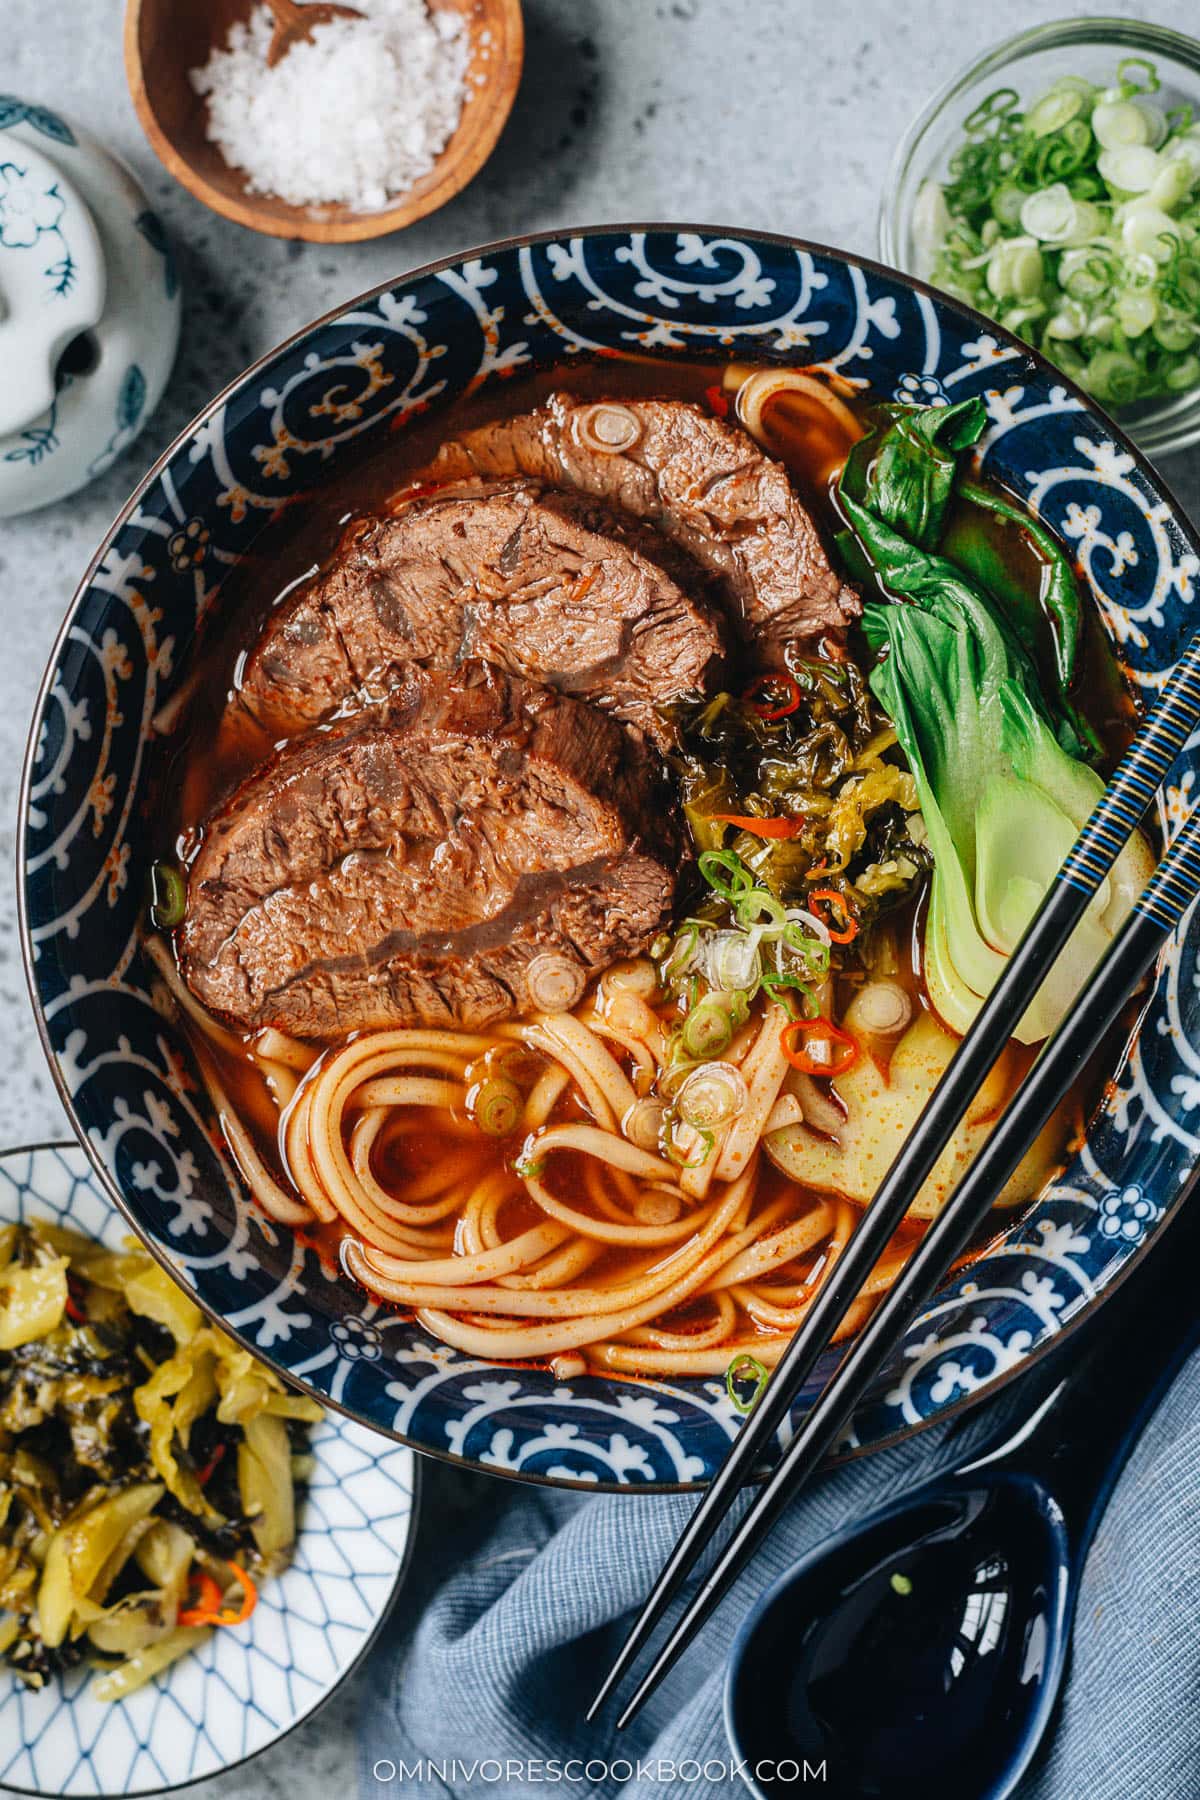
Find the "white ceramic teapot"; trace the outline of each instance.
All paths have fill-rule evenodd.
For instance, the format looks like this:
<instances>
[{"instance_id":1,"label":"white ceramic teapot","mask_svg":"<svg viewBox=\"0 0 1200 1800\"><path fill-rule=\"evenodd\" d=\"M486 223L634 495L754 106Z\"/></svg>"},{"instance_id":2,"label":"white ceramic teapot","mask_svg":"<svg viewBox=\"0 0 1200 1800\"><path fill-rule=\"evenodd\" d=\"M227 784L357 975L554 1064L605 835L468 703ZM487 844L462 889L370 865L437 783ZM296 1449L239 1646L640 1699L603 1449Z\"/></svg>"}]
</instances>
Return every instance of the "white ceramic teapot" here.
<instances>
[{"instance_id":1,"label":"white ceramic teapot","mask_svg":"<svg viewBox=\"0 0 1200 1800\"><path fill-rule=\"evenodd\" d=\"M177 275L165 233L136 179L105 148L71 122L42 107L0 94L0 518L21 513L63 498L105 470L141 430L164 389L179 339L180 305Z\"/></svg>"}]
</instances>

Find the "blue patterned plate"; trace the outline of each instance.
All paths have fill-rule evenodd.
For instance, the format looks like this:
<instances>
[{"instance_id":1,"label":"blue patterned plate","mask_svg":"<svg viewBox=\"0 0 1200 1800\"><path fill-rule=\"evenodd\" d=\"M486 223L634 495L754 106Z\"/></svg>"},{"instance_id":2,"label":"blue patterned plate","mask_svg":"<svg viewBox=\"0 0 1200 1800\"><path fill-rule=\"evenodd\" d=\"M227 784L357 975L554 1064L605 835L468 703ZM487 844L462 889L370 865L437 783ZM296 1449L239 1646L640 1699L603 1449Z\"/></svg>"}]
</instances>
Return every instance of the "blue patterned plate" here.
<instances>
[{"instance_id":1,"label":"blue patterned plate","mask_svg":"<svg viewBox=\"0 0 1200 1800\"><path fill-rule=\"evenodd\" d=\"M990 412L984 463L1070 544L1134 684L1151 698L1191 629L1198 542L1169 495L1123 434L1055 371L993 324L904 277L817 246L706 229L617 227L516 241L416 272L315 323L243 375L197 419L151 471L110 532L76 596L46 676L31 737L20 819L24 948L47 1054L77 1130L106 1186L153 1250L252 1349L353 1416L425 1449L533 1480L654 1487L699 1484L713 1472L738 1422L717 1379L556 1381L549 1372L488 1366L428 1340L418 1328L372 1305L248 1203L225 1156L183 1038L153 1010L136 936L147 862L148 720L189 678L197 624L227 572L289 495L309 494L411 417L443 410L463 389L537 367L561 372L588 352L776 359L830 368L874 395L940 403L980 393ZM1191 916L1161 966L1151 1005L1081 1149L1060 1181L937 1300L858 1413L851 1445L863 1449L913 1429L1017 1370L1081 1315L1163 1225L1200 1153L1200 939ZM1166 826L1188 805L1200 760L1191 744L1166 788Z\"/></svg>"},{"instance_id":2,"label":"blue patterned plate","mask_svg":"<svg viewBox=\"0 0 1200 1800\"><path fill-rule=\"evenodd\" d=\"M304 1501L294 1562L282 1576L263 1584L252 1619L238 1631L215 1631L203 1646L122 1702L106 1704L91 1700L86 1670L32 1693L0 1664L0 1786L22 1792L57 1796L134 1795L159 1792L229 1770L278 1740L322 1704L369 1650L389 1610L405 1568L415 1516L415 1457L347 1419L332 1415L311 1433L316 1467ZM29 1218L51 1219L119 1248L128 1237L127 1223L111 1206L82 1151L75 1145L13 1151L0 1158L0 1223Z\"/></svg>"}]
</instances>

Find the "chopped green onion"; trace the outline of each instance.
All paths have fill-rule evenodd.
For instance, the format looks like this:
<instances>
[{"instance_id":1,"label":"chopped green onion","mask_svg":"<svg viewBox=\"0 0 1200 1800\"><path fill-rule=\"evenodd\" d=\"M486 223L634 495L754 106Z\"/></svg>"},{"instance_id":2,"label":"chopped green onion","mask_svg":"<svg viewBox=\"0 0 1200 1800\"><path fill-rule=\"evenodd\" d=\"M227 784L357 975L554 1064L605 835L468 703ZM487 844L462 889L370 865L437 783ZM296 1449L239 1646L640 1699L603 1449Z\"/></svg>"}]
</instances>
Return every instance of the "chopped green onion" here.
<instances>
[{"instance_id":1,"label":"chopped green onion","mask_svg":"<svg viewBox=\"0 0 1200 1800\"><path fill-rule=\"evenodd\" d=\"M743 992L751 994L757 990L761 973L761 960L757 946L743 931L718 931L712 938L706 960L707 973L712 987L722 993Z\"/></svg>"},{"instance_id":2,"label":"chopped green onion","mask_svg":"<svg viewBox=\"0 0 1200 1800\"><path fill-rule=\"evenodd\" d=\"M467 1110L477 1127L488 1136L499 1137L510 1135L520 1121L523 1110L523 1095L515 1082L505 1076L488 1076L469 1089L466 1098Z\"/></svg>"},{"instance_id":3,"label":"chopped green onion","mask_svg":"<svg viewBox=\"0 0 1200 1800\"><path fill-rule=\"evenodd\" d=\"M1189 193L1195 181L1195 172L1189 161L1181 157L1164 158L1159 155L1154 179L1147 191L1147 196L1151 203L1170 213Z\"/></svg>"},{"instance_id":4,"label":"chopped green onion","mask_svg":"<svg viewBox=\"0 0 1200 1800\"><path fill-rule=\"evenodd\" d=\"M1195 342L1197 335L1197 327L1191 323L1180 318L1170 317L1160 318L1152 326L1153 336L1162 348L1175 352L1186 350Z\"/></svg>"},{"instance_id":5,"label":"chopped green onion","mask_svg":"<svg viewBox=\"0 0 1200 1800\"><path fill-rule=\"evenodd\" d=\"M1066 297L1046 327L1046 335L1057 340L1072 340L1081 336L1086 329L1088 318L1087 310L1080 301Z\"/></svg>"},{"instance_id":6,"label":"chopped green onion","mask_svg":"<svg viewBox=\"0 0 1200 1800\"><path fill-rule=\"evenodd\" d=\"M911 1578L898 1571L891 1574L889 1584L894 1592L901 1597L907 1597L913 1593L913 1583Z\"/></svg>"},{"instance_id":7,"label":"chopped green onion","mask_svg":"<svg viewBox=\"0 0 1200 1800\"><path fill-rule=\"evenodd\" d=\"M1029 299L1038 293L1044 281L1045 271L1041 252L1030 238L998 242L988 262L986 276L988 289L999 300L1012 298Z\"/></svg>"},{"instance_id":8,"label":"chopped green onion","mask_svg":"<svg viewBox=\"0 0 1200 1800\"><path fill-rule=\"evenodd\" d=\"M697 862L701 876L716 893L730 902L755 886L753 873L735 852L727 850L714 850L703 853Z\"/></svg>"},{"instance_id":9,"label":"chopped green onion","mask_svg":"<svg viewBox=\"0 0 1200 1800\"><path fill-rule=\"evenodd\" d=\"M1128 353L1115 350L1101 350L1088 363L1085 375L1085 386L1097 399L1117 405L1129 404L1137 395L1142 374L1138 364Z\"/></svg>"},{"instance_id":10,"label":"chopped green onion","mask_svg":"<svg viewBox=\"0 0 1200 1800\"><path fill-rule=\"evenodd\" d=\"M637 1100L627 1111L622 1121L622 1129L626 1137L638 1147L648 1151L656 1151L660 1143L666 1110L661 1101L649 1098Z\"/></svg>"},{"instance_id":11,"label":"chopped green onion","mask_svg":"<svg viewBox=\"0 0 1200 1800\"><path fill-rule=\"evenodd\" d=\"M1113 279L1114 265L1110 255L1093 247L1068 249L1062 257L1059 266L1059 279L1069 296L1080 301L1094 300L1106 293Z\"/></svg>"},{"instance_id":12,"label":"chopped green onion","mask_svg":"<svg viewBox=\"0 0 1200 1800\"><path fill-rule=\"evenodd\" d=\"M783 940L788 949L799 953L805 958L810 972L822 976L828 972L830 961L830 946L810 933L800 921L789 920L784 932Z\"/></svg>"},{"instance_id":13,"label":"chopped green onion","mask_svg":"<svg viewBox=\"0 0 1200 1800\"><path fill-rule=\"evenodd\" d=\"M761 1362L746 1352L733 1358L726 1370L726 1391L731 1404L739 1414L748 1415L760 1397L769 1379L769 1372ZM738 1392L738 1383L754 1382L753 1389L748 1397Z\"/></svg>"},{"instance_id":14,"label":"chopped green onion","mask_svg":"<svg viewBox=\"0 0 1200 1800\"><path fill-rule=\"evenodd\" d=\"M1077 204L1065 183L1057 182L1026 197L1020 209L1019 220L1023 232L1042 240L1067 241L1074 233L1078 209Z\"/></svg>"},{"instance_id":15,"label":"chopped green onion","mask_svg":"<svg viewBox=\"0 0 1200 1800\"><path fill-rule=\"evenodd\" d=\"M680 1119L697 1130L710 1130L726 1123L744 1108L748 1100L748 1091L745 1079L735 1065L717 1062L703 1064L691 1072L681 1087L675 1101L675 1110Z\"/></svg>"},{"instance_id":16,"label":"chopped green onion","mask_svg":"<svg viewBox=\"0 0 1200 1800\"><path fill-rule=\"evenodd\" d=\"M663 976L668 983L673 982L688 971L700 938L700 928L695 922L687 920L670 945L670 952L663 965Z\"/></svg>"},{"instance_id":17,"label":"chopped green onion","mask_svg":"<svg viewBox=\"0 0 1200 1800\"><path fill-rule=\"evenodd\" d=\"M1154 93L1159 90L1160 82L1154 65L1146 59L1134 56L1122 59L1117 68L1117 77L1122 86L1131 92Z\"/></svg>"},{"instance_id":18,"label":"chopped green onion","mask_svg":"<svg viewBox=\"0 0 1200 1800\"><path fill-rule=\"evenodd\" d=\"M721 1056L732 1040L734 1029L733 1019L730 1011L716 996L710 996L690 1009L681 1027L680 1041L686 1055L693 1059L709 1059Z\"/></svg>"},{"instance_id":19,"label":"chopped green onion","mask_svg":"<svg viewBox=\"0 0 1200 1800\"><path fill-rule=\"evenodd\" d=\"M697 1128L668 1114L661 1140L662 1151L667 1160L682 1170L701 1168L711 1155L715 1142L714 1132ZM684 1124L686 1130L695 1141L691 1147L681 1146L676 1142L675 1131L679 1124Z\"/></svg>"},{"instance_id":20,"label":"chopped green onion","mask_svg":"<svg viewBox=\"0 0 1200 1800\"><path fill-rule=\"evenodd\" d=\"M1185 391L1200 383L1200 357L1194 354L1185 358L1174 366L1165 376L1166 384L1171 391Z\"/></svg>"},{"instance_id":21,"label":"chopped green onion","mask_svg":"<svg viewBox=\"0 0 1200 1800\"><path fill-rule=\"evenodd\" d=\"M1019 96L1013 88L1003 88L994 91L967 117L964 128L970 134L977 134L987 130L1007 115L1015 111L1019 104Z\"/></svg>"},{"instance_id":22,"label":"chopped green onion","mask_svg":"<svg viewBox=\"0 0 1200 1800\"><path fill-rule=\"evenodd\" d=\"M185 874L177 865L164 861L156 861L151 868L151 921L159 929L172 930L184 921L187 903L187 887Z\"/></svg>"},{"instance_id":23,"label":"chopped green onion","mask_svg":"<svg viewBox=\"0 0 1200 1800\"><path fill-rule=\"evenodd\" d=\"M1086 245L1102 236L1106 223L1106 216L1102 208L1090 199L1075 193L1075 216L1073 228L1064 243L1071 247Z\"/></svg>"},{"instance_id":24,"label":"chopped green onion","mask_svg":"<svg viewBox=\"0 0 1200 1800\"><path fill-rule=\"evenodd\" d=\"M1097 162L1098 171L1110 188L1123 190L1132 193L1142 193L1152 188L1163 167L1158 152L1147 145L1123 145L1102 151Z\"/></svg>"},{"instance_id":25,"label":"chopped green onion","mask_svg":"<svg viewBox=\"0 0 1200 1800\"><path fill-rule=\"evenodd\" d=\"M1173 137L1163 151L1164 166L1168 167L1177 162L1186 166L1190 171L1193 183L1200 178L1200 128L1192 128L1181 136Z\"/></svg>"},{"instance_id":26,"label":"chopped green onion","mask_svg":"<svg viewBox=\"0 0 1200 1800\"><path fill-rule=\"evenodd\" d=\"M1172 216L1143 197L1129 202L1122 208L1120 221L1121 241L1125 249L1134 256L1147 255L1162 264L1169 263L1177 253L1180 240L1178 227Z\"/></svg>"},{"instance_id":27,"label":"chopped green onion","mask_svg":"<svg viewBox=\"0 0 1200 1800\"><path fill-rule=\"evenodd\" d=\"M1066 88L1053 89L1029 110L1024 119L1025 128L1038 138L1058 131L1080 113L1083 107L1083 96L1077 91Z\"/></svg>"},{"instance_id":28,"label":"chopped green onion","mask_svg":"<svg viewBox=\"0 0 1200 1800\"><path fill-rule=\"evenodd\" d=\"M516 1160L511 1165L514 1173L521 1179L532 1179L539 1178L545 1171L547 1164L546 1158L525 1158Z\"/></svg>"},{"instance_id":29,"label":"chopped green onion","mask_svg":"<svg viewBox=\"0 0 1200 1800\"><path fill-rule=\"evenodd\" d=\"M1071 74L1066 74L1057 78L1053 84L1051 91L1066 91L1080 94L1083 98L1094 101L1095 93L1095 85L1085 77Z\"/></svg>"},{"instance_id":30,"label":"chopped green onion","mask_svg":"<svg viewBox=\"0 0 1200 1800\"><path fill-rule=\"evenodd\" d=\"M818 1016L819 1009L812 987L797 975L790 972L763 972L762 983L772 1000L783 1006L791 1018L809 1019ZM801 1005L798 1011L790 997L793 992L801 994Z\"/></svg>"},{"instance_id":31,"label":"chopped green onion","mask_svg":"<svg viewBox=\"0 0 1200 1800\"><path fill-rule=\"evenodd\" d=\"M1142 108L1126 100L1102 101L1093 111L1090 124L1093 135L1103 149L1113 149L1126 146L1147 144L1152 134L1151 122Z\"/></svg>"},{"instance_id":32,"label":"chopped green onion","mask_svg":"<svg viewBox=\"0 0 1200 1800\"><path fill-rule=\"evenodd\" d=\"M1159 83L1153 64L1134 56L1107 87L1073 76L1061 77L1024 107L1011 87L989 94L964 123L965 135L949 157L947 180L923 182L913 217L913 240L923 261L917 271L1026 339L1109 406L1124 406L1153 396L1184 393L1193 383L1200 336L1200 131L1188 106L1166 112L1151 99Z\"/></svg>"},{"instance_id":33,"label":"chopped green onion","mask_svg":"<svg viewBox=\"0 0 1200 1800\"><path fill-rule=\"evenodd\" d=\"M1014 184L1004 183L992 195L990 204L994 222L1014 229L1020 224L1022 209L1027 199L1026 191ZM942 209L949 219L942 190L933 183L926 183L928 187L935 188L941 200Z\"/></svg>"},{"instance_id":34,"label":"chopped green onion","mask_svg":"<svg viewBox=\"0 0 1200 1800\"><path fill-rule=\"evenodd\" d=\"M771 932L783 932L787 917L785 906L766 888L756 886L748 892L737 897L734 903L734 911L739 925L748 930L764 923Z\"/></svg>"},{"instance_id":35,"label":"chopped green onion","mask_svg":"<svg viewBox=\"0 0 1200 1800\"><path fill-rule=\"evenodd\" d=\"M1151 293L1129 291L1117 297L1114 307L1114 312L1117 322L1127 337L1134 338L1149 330L1156 320L1159 306Z\"/></svg>"}]
</instances>

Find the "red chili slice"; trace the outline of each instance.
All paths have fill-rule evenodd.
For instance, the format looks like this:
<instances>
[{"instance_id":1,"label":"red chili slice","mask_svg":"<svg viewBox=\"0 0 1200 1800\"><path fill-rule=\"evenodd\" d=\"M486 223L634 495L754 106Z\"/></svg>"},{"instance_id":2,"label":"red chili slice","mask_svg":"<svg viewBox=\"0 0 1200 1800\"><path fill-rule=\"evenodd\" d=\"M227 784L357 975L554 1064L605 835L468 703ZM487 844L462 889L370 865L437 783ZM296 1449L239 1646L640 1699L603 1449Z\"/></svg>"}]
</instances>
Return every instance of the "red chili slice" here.
<instances>
[{"instance_id":1,"label":"red chili slice","mask_svg":"<svg viewBox=\"0 0 1200 1800\"><path fill-rule=\"evenodd\" d=\"M780 1044L787 1061L799 1071L810 1075L833 1077L846 1073L859 1059L860 1049L854 1038L823 1016L812 1020L792 1020L780 1032ZM842 1046L843 1054L840 1061L816 1060L807 1047L810 1043ZM801 1037L804 1047L792 1048L792 1037Z\"/></svg>"},{"instance_id":2,"label":"red chili slice","mask_svg":"<svg viewBox=\"0 0 1200 1800\"><path fill-rule=\"evenodd\" d=\"M764 839L781 840L791 839L799 835L805 823L803 816L791 818L767 818L729 813L710 815L715 821L728 824Z\"/></svg>"},{"instance_id":3,"label":"red chili slice","mask_svg":"<svg viewBox=\"0 0 1200 1800\"><path fill-rule=\"evenodd\" d=\"M755 714L764 721L775 721L796 711L801 703L801 690L795 679L789 674L773 674L759 678L742 696ZM772 688L784 690L787 697L783 704L776 704L766 697ZM754 696L764 696L760 700Z\"/></svg>"}]
</instances>

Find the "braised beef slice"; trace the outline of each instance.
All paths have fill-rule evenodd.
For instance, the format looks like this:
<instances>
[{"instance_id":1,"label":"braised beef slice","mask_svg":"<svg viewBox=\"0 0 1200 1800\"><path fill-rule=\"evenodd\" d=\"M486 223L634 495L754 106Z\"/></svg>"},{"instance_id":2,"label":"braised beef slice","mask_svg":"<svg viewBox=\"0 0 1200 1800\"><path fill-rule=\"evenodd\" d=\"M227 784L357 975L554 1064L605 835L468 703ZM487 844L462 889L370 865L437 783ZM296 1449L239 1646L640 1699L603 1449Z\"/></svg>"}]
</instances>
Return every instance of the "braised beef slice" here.
<instances>
[{"instance_id":1,"label":"braised beef slice","mask_svg":"<svg viewBox=\"0 0 1200 1800\"><path fill-rule=\"evenodd\" d=\"M279 748L208 823L190 874L187 918L177 937L181 968L198 1000L249 1028L272 1025L305 1038L415 1022L476 1028L545 1003L546 981L568 991L614 960L642 949L670 916L681 850L657 757L621 725L590 706L472 662L451 676L416 669L383 701Z\"/></svg>"},{"instance_id":2,"label":"braised beef slice","mask_svg":"<svg viewBox=\"0 0 1200 1800\"><path fill-rule=\"evenodd\" d=\"M812 519L792 487L784 467L763 453L742 428L715 418L698 405L676 400L579 401L559 392L542 409L479 427L444 445L429 472L433 481L522 475L596 497L652 525L723 582L730 609L759 661L778 665L789 642L810 648L824 638L838 644L861 609L860 597L831 569Z\"/></svg>"},{"instance_id":3,"label":"braised beef slice","mask_svg":"<svg viewBox=\"0 0 1200 1800\"><path fill-rule=\"evenodd\" d=\"M416 662L444 670L474 658L594 702L667 747L673 735L654 707L684 693L706 691L719 681L724 662L725 621L704 595L711 582L668 542L634 520L623 521L592 500L521 481L453 488L405 505L395 516L366 518L351 528L330 568L291 598L269 621L241 676L240 699L256 719L278 736L326 717L355 692L384 690L400 664Z\"/></svg>"}]
</instances>

